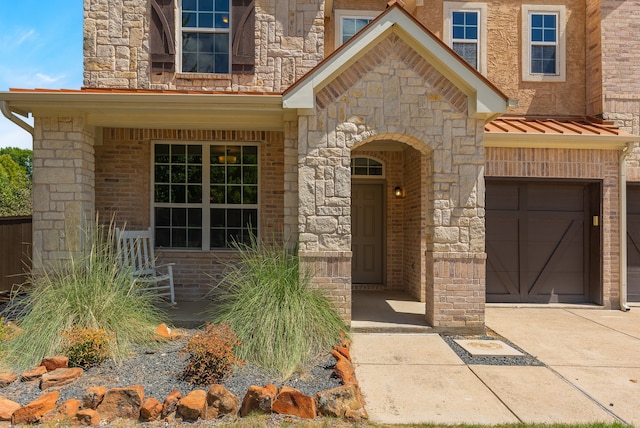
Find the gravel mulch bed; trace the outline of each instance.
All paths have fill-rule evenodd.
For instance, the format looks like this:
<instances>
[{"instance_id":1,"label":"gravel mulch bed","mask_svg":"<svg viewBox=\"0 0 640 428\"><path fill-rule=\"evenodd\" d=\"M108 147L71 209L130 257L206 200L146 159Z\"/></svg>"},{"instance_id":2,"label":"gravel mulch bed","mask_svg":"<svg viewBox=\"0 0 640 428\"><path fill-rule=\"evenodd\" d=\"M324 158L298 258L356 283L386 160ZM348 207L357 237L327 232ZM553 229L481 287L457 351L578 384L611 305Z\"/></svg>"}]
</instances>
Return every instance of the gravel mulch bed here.
<instances>
[{"instance_id":1,"label":"gravel mulch bed","mask_svg":"<svg viewBox=\"0 0 640 428\"><path fill-rule=\"evenodd\" d=\"M182 337L175 341L163 343L156 347L142 350L128 359L120 361L107 360L99 366L86 370L82 377L68 385L46 391L60 391L59 403L71 398L82 399L87 387L104 385L108 388L144 385L145 397L154 397L161 402L173 389L177 389L184 395L195 389L207 390L208 386L193 385L180 378L186 364L187 355L180 352L187 340L197 330L178 330ZM340 380L333 376L334 358L328 353L318 357L310 370L295 374L285 382L280 382L264 371L249 364L239 368L230 378L220 383L241 399L251 385L263 386L270 382L278 386L287 385L295 388L308 395L313 395L319 391L340 386ZM0 390L0 395L23 405L39 397L42 393L37 380L29 382L17 381Z\"/></svg>"},{"instance_id":2,"label":"gravel mulch bed","mask_svg":"<svg viewBox=\"0 0 640 428\"><path fill-rule=\"evenodd\" d=\"M483 335L467 336L452 336L440 335L443 339L462 360L465 364L472 365L489 365L512 366L544 366L542 362L502 336L487 328L487 334ZM499 340L523 353L523 356L473 356L454 341L458 339L495 340Z\"/></svg>"}]
</instances>

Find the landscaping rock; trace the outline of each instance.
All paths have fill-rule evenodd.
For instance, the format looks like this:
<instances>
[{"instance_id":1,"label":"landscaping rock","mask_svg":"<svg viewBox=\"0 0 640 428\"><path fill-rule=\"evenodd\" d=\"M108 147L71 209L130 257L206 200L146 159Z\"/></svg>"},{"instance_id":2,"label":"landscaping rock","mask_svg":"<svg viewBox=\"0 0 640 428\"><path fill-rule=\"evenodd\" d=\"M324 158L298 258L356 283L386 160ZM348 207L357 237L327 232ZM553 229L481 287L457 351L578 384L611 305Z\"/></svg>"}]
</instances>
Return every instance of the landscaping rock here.
<instances>
[{"instance_id":1,"label":"landscaping rock","mask_svg":"<svg viewBox=\"0 0 640 428\"><path fill-rule=\"evenodd\" d=\"M97 387L91 387L87 389L83 397L83 407L86 409L91 409L95 410L101 402L102 402L106 392L106 386L99 386Z\"/></svg>"},{"instance_id":2,"label":"landscaping rock","mask_svg":"<svg viewBox=\"0 0 640 428\"><path fill-rule=\"evenodd\" d=\"M19 403L9 400L3 397L0 397L0 421L10 421L12 414L22 406Z\"/></svg>"},{"instance_id":3,"label":"landscaping rock","mask_svg":"<svg viewBox=\"0 0 640 428\"><path fill-rule=\"evenodd\" d=\"M55 409L57 401L59 397L59 392L55 391L53 392L46 393L37 399L15 410L11 417L11 421L12 425L26 424L31 423L37 423L48 411Z\"/></svg>"},{"instance_id":4,"label":"landscaping rock","mask_svg":"<svg viewBox=\"0 0 640 428\"><path fill-rule=\"evenodd\" d=\"M314 398L303 394L296 389L287 386L283 386L277 396L272 406L272 411L279 414L292 415L307 419L314 419L317 414Z\"/></svg>"},{"instance_id":5,"label":"landscaping rock","mask_svg":"<svg viewBox=\"0 0 640 428\"><path fill-rule=\"evenodd\" d=\"M53 387L57 387L69 384L83 375L83 368L59 368L45 374L41 378L40 389L43 390Z\"/></svg>"},{"instance_id":6,"label":"landscaping rock","mask_svg":"<svg viewBox=\"0 0 640 428\"><path fill-rule=\"evenodd\" d=\"M69 422L73 420L79 411L82 404L80 400L76 399L69 399L62 403L55 409L48 412L42 417L41 422Z\"/></svg>"},{"instance_id":7,"label":"landscaping rock","mask_svg":"<svg viewBox=\"0 0 640 428\"><path fill-rule=\"evenodd\" d=\"M356 385L350 384L328 390L321 391L316 394L316 400L318 404L318 411L319 415L342 418L347 418L354 421L368 418L359 389Z\"/></svg>"},{"instance_id":8,"label":"landscaping rock","mask_svg":"<svg viewBox=\"0 0 640 428\"><path fill-rule=\"evenodd\" d=\"M18 375L14 373L0 373L0 388L5 387L16 381L18 379Z\"/></svg>"},{"instance_id":9,"label":"landscaping rock","mask_svg":"<svg viewBox=\"0 0 640 428\"><path fill-rule=\"evenodd\" d=\"M164 399L161 417L165 418L169 415L177 411L178 402L183 396L179 390L175 389Z\"/></svg>"},{"instance_id":10,"label":"landscaping rock","mask_svg":"<svg viewBox=\"0 0 640 428\"><path fill-rule=\"evenodd\" d=\"M64 356L55 356L51 357L45 357L40 364L40 366L44 366L47 370L49 372L53 371L60 368L68 368L68 361L69 363L68 357Z\"/></svg>"},{"instance_id":11,"label":"landscaping rock","mask_svg":"<svg viewBox=\"0 0 640 428\"><path fill-rule=\"evenodd\" d=\"M352 361L349 349L348 347L340 346L336 345L333 349L342 355L347 359L350 361Z\"/></svg>"},{"instance_id":12,"label":"landscaping rock","mask_svg":"<svg viewBox=\"0 0 640 428\"><path fill-rule=\"evenodd\" d=\"M140 412L140 419L144 422L149 422L157 420L160 416L162 412L163 407L161 403L156 399L151 397L144 400Z\"/></svg>"},{"instance_id":13,"label":"landscaping rock","mask_svg":"<svg viewBox=\"0 0 640 428\"><path fill-rule=\"evenodd\" d=\"M144 398L144 388L139 385L122 388L112 388L107 391L102 402L97 408L97 410L101 418L111 421L117 418L132 419L137 420L140 415L140 411Z\"/></svg>"},{"instance_id":14,"label":"landscaping rock","mask_svg":"<svg viewBox=\"0 0 640 428\"><path fill-rule=\"evenodd\" d=\"M171 338L171 329L169 329L165 323L161 323L155 330L157 335L166 340L170 340Z\"/></svg>"},{"instance_id":15,"label":"landscaping rock","mask_svg":"<svg viewBox=\"0 0 640 428\"><path fill-rule=\"evenodd\" d=\"M82 409L77 413L76 418L79 424L86 426L96 426L100 424L100 419L99 415L97 411L93 409Z\"/></svg>"},{"instance_id":16,"label":"landscaping rock","mask_svg":"<svg viewBox=\"0 0 640 428\"><path fill-rule=\"evenodd\" d=\"M207 392L203 390L194 390L178 401L177 414L183 417L184 419L194 421L201 417L205 417L207 408Z\"/></svg>"},{"instance_id":17,"label":"landscaping rock","mask_svg":"<svg viewBox=\"0 0 640 428\"><path fill-rule=\"evenodd\" d=\"M336 350L332 350L331 353L336 360L334 371L335 375L342 380L343 385L348 385L352 384L357 385L357 380L355 376L355 369L351 361L342 354Z\"/></svg>"},{"instance_id":18,"label":"landscaping rock","mask_svg":"<svg viewBox=\"0 0 640 428\"><path fill-rule=\"evenodd\" d=\"M206 419L217 419L229 416L235 420L239 411L240 399L223 386L216 384L211 386L207 393L207 410Z\"/></svg>"},{"instance_id":19,"label":"landscaping rock","mask_svg":"<svg viewBox=\"0 0 640 428\"><path fill-rule=\"evenodd\" d=\"M47 371L46 367L42 366L39 366L31 370L27 371L26 371L21 374L21 381L30 381L38 379L42 377Z\"/></svg>"},{"instance_id":20,"label":"landscaping rock","mask_svg":"<svg viewBox=\"0 0 640 428\"><path fill-rule=\"evenodd\" d=\"M266 413L267 414L271 413L272 404L276 398L277 392L277 388L272 384L268 384L264 387L256 386L254 385L250 386L243 399L240 414L243 417L252 412Z\"/></svg>"}]
</instances>

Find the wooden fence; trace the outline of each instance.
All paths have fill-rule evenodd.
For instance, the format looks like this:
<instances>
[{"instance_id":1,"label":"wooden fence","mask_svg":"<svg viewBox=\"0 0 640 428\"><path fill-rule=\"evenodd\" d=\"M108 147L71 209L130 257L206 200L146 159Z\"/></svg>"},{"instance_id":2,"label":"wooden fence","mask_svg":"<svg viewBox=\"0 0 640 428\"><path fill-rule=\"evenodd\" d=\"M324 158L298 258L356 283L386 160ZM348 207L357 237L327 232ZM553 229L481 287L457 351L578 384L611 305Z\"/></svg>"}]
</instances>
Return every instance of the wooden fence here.
<instances>
[{"instance_id":1,"label":"wooden fence","mask_svg":"<svg viewBox=\"0 0 640 428\"><path fill-rule=\"evenodd\" d=\"M0 217L0 291L8 291L16 284L22 284L26 279L26 273L31 269L32 249L32 218L30 217Z\"/></svg>"}]
</instances>

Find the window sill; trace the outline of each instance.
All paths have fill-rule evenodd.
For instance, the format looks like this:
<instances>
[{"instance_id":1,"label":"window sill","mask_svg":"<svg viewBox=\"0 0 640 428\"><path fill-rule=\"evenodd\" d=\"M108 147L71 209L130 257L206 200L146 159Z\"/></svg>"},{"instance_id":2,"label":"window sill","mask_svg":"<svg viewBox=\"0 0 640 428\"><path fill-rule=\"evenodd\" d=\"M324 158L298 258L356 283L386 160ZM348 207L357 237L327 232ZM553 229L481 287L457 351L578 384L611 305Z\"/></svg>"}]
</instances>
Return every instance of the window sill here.
<instances>
[{"instance_id":1,"label":"window sill","mask_svg":"<svg viewBox=\"0 0 640 428\"><path fill-rule=\"evenodd\" d=\"M203 253L201 254L207 253L211 253L222 254L220 253L236 254L239 252L236 250L225 248L216 249L208 250L197 249L179 248L155 247L155 251L161 253Z\"/></svg>"},{"instance_id":2,"label":"window sill","mask_svg":"<svg viewBox=\"0 0 640 428\"><path fill-rule=\"evenodd\" d=\"M221 80L225 79L227 80L232 78L232 73L180 73L176 73L176 78L180 79L191 79L214 80Z\"/></svg>"},{"instance_id":3,"label":"window sill","mask_svg":"<svg viewBox=\"0 0 640 428\"><path fill-rule=\"evenodd\" d=\"M528 74L522 77L522 82L536 82L540 83L555 82L566 82L566 77L562 75L534 75Z\"/></svg>"}]
</instances>

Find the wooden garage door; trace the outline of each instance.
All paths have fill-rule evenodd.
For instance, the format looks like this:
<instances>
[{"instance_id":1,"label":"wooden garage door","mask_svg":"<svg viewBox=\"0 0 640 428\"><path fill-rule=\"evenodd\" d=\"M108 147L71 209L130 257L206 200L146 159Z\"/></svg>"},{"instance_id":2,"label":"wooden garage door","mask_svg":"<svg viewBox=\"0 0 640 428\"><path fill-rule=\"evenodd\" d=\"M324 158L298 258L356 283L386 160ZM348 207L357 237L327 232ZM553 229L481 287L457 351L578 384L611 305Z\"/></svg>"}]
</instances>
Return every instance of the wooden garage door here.
<instances>
[{"instance_id":1,"label":"wooden garage door","mask_svg":"<svg viewBox=\"0 0 640 428\"><path fill-rule=\"evenodd\" d=\"M486 199L487 302L525 302L532 303L565 302L576 303L589 301L590 287L590 275L598 273L589 266L591 231L591 194L588 183L534 182L511 182L487 180Z\"/></svg>"},{"instance_id":2,"label":"wooden garage door","mask_svg":"<svg viewBox=\"0 0 640 428\"><path fill-rule=\"evenodd\" d=\"M636 184L627 186L627 265L628 269L627 278L627 299L631 302L640 302L640 184Z\"/></svg>"}]
</instances>

